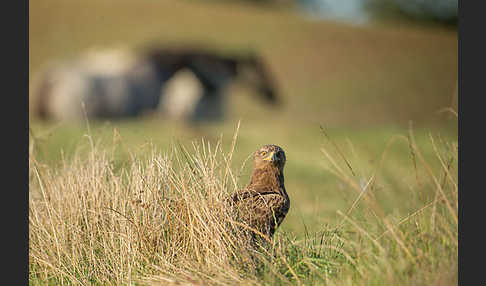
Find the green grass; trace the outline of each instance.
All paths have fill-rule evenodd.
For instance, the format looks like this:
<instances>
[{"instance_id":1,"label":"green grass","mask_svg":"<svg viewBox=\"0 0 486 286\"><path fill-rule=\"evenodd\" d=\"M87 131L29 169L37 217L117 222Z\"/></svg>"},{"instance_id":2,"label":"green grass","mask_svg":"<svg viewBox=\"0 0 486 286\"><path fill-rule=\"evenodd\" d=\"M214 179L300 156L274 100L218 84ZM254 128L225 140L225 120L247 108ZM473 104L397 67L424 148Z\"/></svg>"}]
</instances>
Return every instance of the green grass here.
<instances>
[{"instance_id":1,"label":"green grass","mask_svg":"<svg viewBox=\"0 0 486 286\"><path fill-rule=\"evenodd\" d=\"M287 187L291 201L291 210L269 246L248 256L248 247L239 235L228 230L231 221L221 199L245 184L245 166L238 162L238 137L233 137L229 146L219 140L214 143L198 140L187 146L174 143L167 150L159 150L160 146L149 144L140 148L126 148L128 159L120 159L116 152L123 144L111 144L88 132L82 149L71 158L61 160L61 164L52 166L37 159L34 147L30 157L30 262L31 283L58 283L62 281L75 284L116 285L138 281L141 285L174 282L194 284L201 282L220 285L253 284L357 285L428 285L441 281L449 285L457 282L457 142L431 134L424 144L411 128L410 133L396 136L371 166L361 151L350 144L346 147L336 145L337 140L332 139L323 144L318 160L323 164L315 169L318 174L293 166L290 155L285 171ZM394 158L392 150L396 147L410 159ZM178 201L175 209L166 197Z\"/></svg>"},{"instance_id":2,"label":"green grass","mask_svg":"<svg viewBox=\"0 0 486 286\"><path fill-rule=\"evenodd\" d=\"M285 7L266 7L216 1L69 1L30 1L29 40L29 77L33 78L48 61L74 56L88 48L121 45L137 49L148 43L200 42L224 51L255 48L264 56L277 82L284 105L276 110L256 100L246 89L231 86L226 120L220 123L195 126L154 117L112 121L92 121L78 125L30 120L30 209L37 209L38 221L30 214L30 285L67 284L126 285L135 280L142 284L179 282L217 284L396 285L456 285L457 280L457 117L451 112L438 112L445 108L457 109L457 31L448 28L411 26L399 22L381 23L371 27L353 27L327 22L306 21ZM291 210L275 236L274 256L263 254L245 270L237 261L199 260L197 251L184 251L182 256L167 258L168 253L136 240L121 218L110 213L111 223L96 220L101 211L94 202L117 204L127 217L141 214L122 203L136 195L135 190L112 184L119 180L137 189L148 184L138 180L142 174L153 179L152 186L155 191L162 183L150 173L153 155L169 154L181 144L192 157L198 153L191 146L209 143L213 148L220 142L221 152L229 154L239 120L241 124L229 166L239 188L248 182L252 165L248 158L259 146L270 143L283 146L288 159L285 171L286 184L291 201ZM148 237L167 243L169 238L151 237L150 226L159 229L157 222L146 217L138 217L139 226L144 228ZM34 167L35 159L51 198L64 199L57 202L43 199ZM53 233L76 239L79 250L69 248L69 240L56 242ZM187 201L199 206L202 213L212 218L213 212L203 212L205 204L188 196ZM173 160L175 174L189 181ZM79 208L64 208L66 196ZM217 152L219 169L225 164L221 153ZM90 223L98 225L103 232L90 231ZM372 179L362 197L356 186L364 187ZM90 139L96 147L96 161L90 159L94 152ZM222 180L217 172L206 178ZM102 242L111 244L105 250L99 246ZM96 178L97 185L89 185L90 178ZM220 187L220 194L233 189ZM94 170L105 176L90 175ZM65 191L61 182L72 187ZM68 227L62 220L80 228ZM84 188L93 193L78 192Z\"/></svg>"}]
</instances>

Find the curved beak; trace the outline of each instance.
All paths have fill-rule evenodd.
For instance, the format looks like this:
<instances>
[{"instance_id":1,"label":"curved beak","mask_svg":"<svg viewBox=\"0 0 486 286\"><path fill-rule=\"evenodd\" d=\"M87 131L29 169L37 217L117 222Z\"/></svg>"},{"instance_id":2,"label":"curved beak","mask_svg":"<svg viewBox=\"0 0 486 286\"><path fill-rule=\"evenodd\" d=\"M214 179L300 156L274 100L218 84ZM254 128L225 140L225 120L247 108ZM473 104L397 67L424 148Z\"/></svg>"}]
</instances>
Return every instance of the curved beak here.
<instances>
[{"instance_id":1,"label":"curved beak","mask_svg":"<svg viewBox=\"0 0 486 286\"><path fill-rule=\"evenodd\" d=\"M278 160L278 159L275 152L274 151L270 152L265 158L262 159L266 161L271 161L273 162Z\"/></svg>"}]
</instances>

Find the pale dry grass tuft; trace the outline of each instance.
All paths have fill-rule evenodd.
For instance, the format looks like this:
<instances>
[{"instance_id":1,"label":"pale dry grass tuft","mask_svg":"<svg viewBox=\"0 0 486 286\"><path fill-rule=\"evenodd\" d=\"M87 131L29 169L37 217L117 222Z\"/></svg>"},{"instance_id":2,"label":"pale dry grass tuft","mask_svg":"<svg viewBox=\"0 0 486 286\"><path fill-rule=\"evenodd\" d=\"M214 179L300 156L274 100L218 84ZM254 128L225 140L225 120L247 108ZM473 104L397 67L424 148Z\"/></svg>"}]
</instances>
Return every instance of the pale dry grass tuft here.
<instances>
[{"instance_id":1,"label":"pale dry grass tuft","mask_svg":"<svg viewBox=\"0 0 486 286\"><path fill-rule=\"evenodd\" d=\"M93 145L87 157L75 156L72 161L63 163L59 168L51 168L38 163L33 155L30 160L30 188L31 196L29 203L30 272L32 278L59 283L118 285L131 283L136 280L148 282L155 279L178 282L214 281L220 283L237 283L241 281L242 264L246 271L255 269L247 242L241 239L240 231L235 226L224 198L237 187L235 178L229 165L231 153L225 154L218 143L214 148L208 143L194 144L194 155L181 146L174 147L169 154L151 153L147 160L133 159L127 168L116 168L108 153Z\"/></svg>"}]
</instances>

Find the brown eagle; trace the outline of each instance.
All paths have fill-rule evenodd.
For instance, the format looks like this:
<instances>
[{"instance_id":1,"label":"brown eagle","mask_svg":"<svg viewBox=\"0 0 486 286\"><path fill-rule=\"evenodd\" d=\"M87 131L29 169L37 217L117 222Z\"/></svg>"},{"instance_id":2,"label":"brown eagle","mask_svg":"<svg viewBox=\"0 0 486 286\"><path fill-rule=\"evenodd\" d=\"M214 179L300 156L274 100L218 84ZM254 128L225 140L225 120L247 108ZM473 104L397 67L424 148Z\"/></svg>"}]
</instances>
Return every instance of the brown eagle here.
<instances>
[{"instance_id":1,"label":"brown eagle","mask_svg":"<svg viewBox=\"0 0 486 286\"><path fill-rule=\"evenodd\" d=\"M252 231L253 240L262 234L270 238L272 237L276 229L282 222L289 210L290 205L290 201L284 185L284 179L283 170L286 160L285 153L281 147L274 145L266 145L258 149L254 154L254 169L248 185L242 190L235 192L230 198L230 203L234 208L239 219L252 228L261 233L260 235Z\"/></svg>"}]
</instances>

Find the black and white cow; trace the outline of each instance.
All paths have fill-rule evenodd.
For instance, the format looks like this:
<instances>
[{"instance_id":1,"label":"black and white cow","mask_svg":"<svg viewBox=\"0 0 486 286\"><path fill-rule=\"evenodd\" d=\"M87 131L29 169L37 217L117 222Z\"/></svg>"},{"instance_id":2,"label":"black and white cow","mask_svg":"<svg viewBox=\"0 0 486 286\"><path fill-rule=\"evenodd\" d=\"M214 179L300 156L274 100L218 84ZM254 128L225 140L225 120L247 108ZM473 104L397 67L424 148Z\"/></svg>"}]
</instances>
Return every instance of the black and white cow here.
<instances>
[{"instance_id":1,"label":"black and white cow","mask_svg":"<svg viewBox=\"0 0 486 286\"><path fill-rule=\"evenodd\" d=\"M224 118L226 88L235 81L245 84L270 103L278 103L274 83L264 65L262 59L253 54L233 55L222 55L202 49L184 49L168 48L166 49L152 49L140 56L130 51L116 50L107 50L88 53L75 60L53 64L36 79L31 88L33 100L35 99L34 114L44 119L69 120L80 120L85 115L89 118L118 118L131 117L154 111L165 111L169 116L178 112L171 112L172 106L185 112L177 115L193 121L216 120ZM182 102L185 107L177 107L177 96L184 97L184 85L188 84L188 74L192 80L192 85L197 87L192 89L192 102ZM185 79L186 83L174 84L180 79Z\"/></svg>"}]
</instances>

